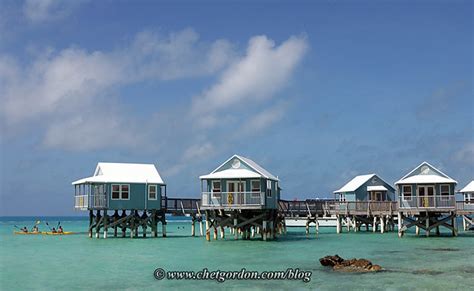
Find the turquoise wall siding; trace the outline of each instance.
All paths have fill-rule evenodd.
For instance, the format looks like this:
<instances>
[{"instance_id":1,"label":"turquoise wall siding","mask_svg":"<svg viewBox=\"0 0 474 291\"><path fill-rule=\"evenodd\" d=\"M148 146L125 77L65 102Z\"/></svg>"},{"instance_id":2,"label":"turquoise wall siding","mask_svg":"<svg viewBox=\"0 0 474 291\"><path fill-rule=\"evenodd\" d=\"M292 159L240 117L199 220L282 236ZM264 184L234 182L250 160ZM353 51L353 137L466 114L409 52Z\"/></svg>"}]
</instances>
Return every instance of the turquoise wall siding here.
<instances>
[{"instance_id":1,"label":"turquoise wall siding","mask_svg":"<svg viewBox=\"0 0 474 291\"><path fill-rule=\"evenodd\" d=\"M450 186L450 195L455 195L455 184L451 183L452 184L446 183L440 183L442 184L436 183L432 183L428 184L422 184L425 185L434 185L435 193L433 194L438 195L442 194L441 193L441 185L444 185L449 184ZM398 196L401 196L403 192L402 193L403 188L401 187L406 186L411 186L412 190L412 194L413 196L417 196L417 191L416 191L418 184L399 184L397 188L398 192Z\"/></svg>"},{"instance_id":2,"label":"turquoise wall siding","mask_svg":"<svg viewBox=\"0 0 474 291\"><path fill-rule=\"evenodd\" d=\"M135 209L139 210L148 209L150 210L155 209L161 209L162 205L161 199L163 194L160 185L156 184L134 183L125 183L129 185L129 200L116 200L112 199L112 184L119 184L117 183L106 183L106 193L109 207L107 208L112 210L131 209ZM157 185L157 200L152 200L148 199L148 185Z\"/></svg>"},{"instance_id":3,"label":"turquoise wall siding","mask_svg":"<svg viewBox=\"0 0 474 291\"><path fill-rule=\"evenodd\" d=\"M260 191L264 193L265 197L265 203L264 208L269 209L274 209L278 207L278 202L277 202L280 198L280 191L277 191L276 185L275 181L270 180L272 189L272 197L270 198L266 197L267 183L267 179L261 178L260 181L260 187L261 187ZM243 181L245 184L245 191L250 192L251 190L251 180L257 180L253 178L251 179L229 179L209 180L205 180L207 185L206 186L207 192L212 192L212 181L221 181L221 192L228 192L227 185L227 181Z\"/></svg>"},{"instance_id":4,"label":"turquoise wall siding","mask_svg":"<svg viewBox=\"0 0 474 291\"><path fill-rule=\"evenodd\" d=\"M375 177L377 178L374 184L373 179L373 178L369 180L356 190L356 201L368 201L369 197L369 192L367 192L367 186L383 186L388 189L387 194L387 199L389 199L385 201L394 201L395 199L395 192L391 185L385 182L377 176Z\"/></svg>"}]
</instances>

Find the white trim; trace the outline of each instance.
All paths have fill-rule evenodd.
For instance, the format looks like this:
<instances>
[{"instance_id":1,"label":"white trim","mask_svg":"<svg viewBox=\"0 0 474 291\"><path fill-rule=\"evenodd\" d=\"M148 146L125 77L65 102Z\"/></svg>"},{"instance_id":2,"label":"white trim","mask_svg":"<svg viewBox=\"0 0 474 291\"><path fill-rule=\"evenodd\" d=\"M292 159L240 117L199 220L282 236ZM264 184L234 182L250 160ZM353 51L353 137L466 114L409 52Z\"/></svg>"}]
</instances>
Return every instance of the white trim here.
<instances>
[{"instance_id":1,"label":"white trim","mask_svg":"<svg viewBox=\"0 0 474 291\"><path fill-rule=\"evenodd\" d=\"M147 194L148 194L147 196L148 200L152 200L153 201L158 200L158 185L156 184L149 184L147 188ZM155 198L150 198L150 189L151 187L155 187Z\"/></svg>"},{"instance_id":2,"label":"white trim","mask_svg":"<svg viewBox=\"0 0 474 291\"><path fill-rule=\"evenodd\" d=\"M444 200L445 201L449 200L449 199L451 195L451 188L450 184L440 184L440 192L439 194L440 200ZM443 194L442 187L444 186L448 186L448 190L447 195L443 195L442 192Z\"/></svg>"},{"instance_id":3,"label":"white trim","mask_svg":"<svg viewBox=\"0 0 474 291\"><path fill-rule=\"evenodd\" d=\"M413 194L413 189L412 185L402 185L402 200L407 201L411 201L413 200L414 192ZM409 199L406 198L409 196L405 196L405 190L404 188L406 187L410 187L410 194Z\"/></svg>"},{"instance_id":4,"label":"white trim","mask_svg":"<svg viewBox=\"0 0 474 291\"><path fill-rule=\"evenodd\" d=\"M258 192L261 192L261 180L259 179L254 179L250 180L250 188L251 192L256 192L258 191L254 191L253 185L252 184L253 182L257 182L259 183L259 187Z\"/></svg>"},{"instance_id":5,"label":"white trim","mask_svg":"<svg viewBox=\"0 0 474 291\"><path fill-rule=\"evenodd\" d=\"M423 184L421 185L417 185L416 189L416 193L417 197L433 197L437 196L436 193L436 188L434 184ZM424 188L425 190L430 187L433 189L433 195L428 195L428 191L426 191L424 196L420 196L419 191L420 188Z\"/></svg>"},{"instance_id":6,"label":"white trim","mask_svg":"<svg viewBox=\"0 0 474 291\"><path fill-rule=\"evenodd\" d=\"M271 182L272 182L271 180L267 180L267 184L265 196L267 198L272 198L273 192L272 194L273 190L272 192Z\"/></svg>"},{"instance_id":7,"label":"white trim","mask_svg":"<svg viewBox=\"0 0 474 291\"><path fill-rule=\"evenodd\" d=\"M114 183L116 184L111 184L111 188L110 195L111 200L122 200L126 201L130 200L130 193L131 191L130 184L122 184ZM122 196L122 186L128 186L128 197L127 199L123 199ZM113 198L113 187L114 185L119 186L119 198Z\"/></svg>"},{"instance_id":8,"label":"white trim","mask_svg":"<svg viewBox=\"0 0 474 291\"><path fill-rule=\"evenodd\" d=\"M436 172L438 172L439 176L441 176L447 179L449 179L453 181L454 183L458 183L456 181L438 169L427 162L425 161L423 162L412 170L407 174L398 180L395 184L395 185L399 184L403 184L404 182L403 180L410 176L411 174L424 165L426 165L430 167Z\"/></svg>"}]
</instances>

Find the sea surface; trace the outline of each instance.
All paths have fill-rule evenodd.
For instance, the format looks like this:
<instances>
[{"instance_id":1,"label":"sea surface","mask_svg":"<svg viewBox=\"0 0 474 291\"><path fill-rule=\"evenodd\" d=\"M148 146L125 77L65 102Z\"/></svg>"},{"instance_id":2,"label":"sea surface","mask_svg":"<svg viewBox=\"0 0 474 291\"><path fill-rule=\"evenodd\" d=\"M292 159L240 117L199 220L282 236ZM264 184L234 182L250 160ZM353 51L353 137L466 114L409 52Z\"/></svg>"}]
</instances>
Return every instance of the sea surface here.
<instances>
[{"instance_id":1,"label":"sea surface","mask_svg":"<svg viewBox=\"0 0 474 291\"><path fill-rule=\"evenodd\" d=\"M225 240L207 242L203 237L191 237L191 224L184 218L171 218L167 226L168 237L130 239L126 238L90 239L86 233L88 223L86 218L68 217L2 217L0 221L0 290L36 289L41 290L73 290L96 289L133 290L171 289L190 290L215 289L242 289L257 290L266 289L307 290L311 289L332 290L414 290L474 290L474 232L460 232L459 237L452 237L445 231L442 237L418 237L409 232L401 240L394 231L386 234L366 232L335 234L335 228L321 228L317 236L312 228L308 237L303 228L289 228L288 233L274 241L264 242L256 238L250 241L236 240L227 231ZM156 280L153 275L155 268L162 268L166 271L199 271L206 267L209 271L222 270L239 271L243 268L254 271L280 271L293 268L312 272L311 280L308 284L300 280L246 281L228 280L222 283L214 281ZM377 273L357 274L337 273L320 265L318 258L335 254L348 258L365 258L383 267L386 271ZM40 228L44 231L48 230L46 222L55 227L59 221L66 231L74 231L78 234L64 236L30 235L14 235L15 226L30 228L37 219L41 220Z\"/></svg>"}]
</instances>

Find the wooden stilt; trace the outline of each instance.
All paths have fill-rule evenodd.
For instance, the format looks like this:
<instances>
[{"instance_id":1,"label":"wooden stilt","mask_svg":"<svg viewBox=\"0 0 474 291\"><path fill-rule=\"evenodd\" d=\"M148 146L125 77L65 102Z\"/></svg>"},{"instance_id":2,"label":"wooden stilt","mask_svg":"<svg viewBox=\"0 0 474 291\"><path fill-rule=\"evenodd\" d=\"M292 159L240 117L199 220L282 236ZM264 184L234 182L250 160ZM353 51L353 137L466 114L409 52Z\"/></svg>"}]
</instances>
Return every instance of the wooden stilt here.
<instances>
[{"instance_id":1,"label":"wooden stilt","mask_svg":"<svg viewBox=\"0 0 474 291\"><path fill-rule=\"evenodd\" d=\"M418 226L415 227L415 232L418 237L420 231Z\"/></svg>"},{"instance_id":2,"label":"wooden stilt","mask_svg":"<svg viewBox=\"0 0 474 291\"><path fill-rule=\"evenodd\" d=\"M200 233L201 238L203 235L203 226L202 217L200 217L199 221Z\"/></svg>"},{"instance_id":3,"label":"wooden stilt","mask_svg":"<svg viewBox=\"0 0 474 291\"><path fill-rule=\"evenodd\" d=\"M94 215L93 214L93 210L90 210L89 213L89 238L92 238L93 234L93 232L92 228Z\"/></svg>"},{"instance_id":4,"label":"wooden stilt","mask_svg":"<svg viewBox=\"0 0 474 291\"><path fill-rule=\"evenodd\" d=\"M206 226L205 224L206 230L206 240L209 241L210 241L210 236L209 221L209 213L210 212L206 211Z\"/></svg>"},{"instance_id":5,"label":"wooden stilt","mask_svg":"<svg viewBox=\"0 0 474 291\"><path fill-rule=\"evenodd\" d=\"M377 230L377 218L375 215L373 218L373 232L376 232Z\"/></svg>"},{"instance_id":6,"label":"wooden stilt","mask_svg":"<svg viewBox=\"0 0 474 291\"><path fill-rule=\"evenodd\" d=\"M164 216L163 215L162 222L162 237L166 237L167 236L166 229L166 221Z\"/></svg>"},{"instance_id":7,"label":"wooden stilt","mask_svg":"<svg viewBox=\"0 0 474 291\"><path fill-rule=\"evenodd\" d=\"M381 227L380 232L383 234L385 231L385 219L383 215L381 216L380 217L380 223Z\"/></svg>"},{"instance_id":8,"label":"wooden stilt","mask_svg":"<svg viewBox=\"0 0 474 291\"><path fill-rule=\"evenodd\" d=\"M191 236L193 236L194 238L195 234L195 221L196 219L193 215L192 219L191 230Z\"/></svg>"},{"instance_id":9,"label":"wooden stilt","mask_svg":"<svg viewBox=\"0 0 474 291\"><path fill-rule=\"evenodd\" d=\"M430 235L430 218L428 212L427 215L425 222L426 232L426 237L429 237Z\"/></svg>"},{"instance_id":10,"label":"wooden stilt","mask_svg":"<svg viewBox=\"0 0 474 291\"><path fill-rule=\"evenodd\" d=\"M217 228L215 225L213 228L213 239L216 240L217 240L218 237L217 232L218 234L217 229Z\"/></svg>"},{"instance_id":11,"label":"wooden stilt","mask_svg":"<svg viewBox=\"0 0 474 291\"><path fill-rule=\"evenodd\" d=\"M457 236L457 229L456 214L452 214L452 234L453 236Z\"/></svg>"},{"instance_id":12,"label":"wooden stilt","mask_svg":"<svg viewBox=\"0 0 474 291\"><path fill-rule=\"evenodd\" d=\"M96 238L99 238L100 236L100 224L102 219L100 214L100 210L97 211L96 220Z\"/></svg>"},{"instance_id":13,"label":"wooden stilt","mask_svg":"<svg viewBox=\"0 0 474 291\"><path fill-rule=\"evenodd\" d=\"M309 233L309 220L307 219L305 227L305 232L307 236Z\"/></svg>"},{"instance_id":14,"label":"wooden stilt","mask_svg":"<svg viewBox=\"0 0 474 291\"><path fill-rule=\"evenodd\" d=\"M336 218L336 230L338 234L341 233L341 219L340 215L337 215Z\"/></svg>"},{"instance_id":15,"label":"wooden stilt","mask_svg":"<svg viewBox=\"0 0 474 291\"><path fill-rule=\"evenodd\" d=\"M107 238L108 230L107 226L108 224L108 215L107 210L104 210L104 219L103 217L104 224L103 222L104 226L104 229L103 236L105 240Z\"/></svg>"},{"instance_id":16,"label":"wooden stilt","mask_svg":"<svg viewBox=\"0 0 474 291\"><path fill-rule=\"evenodd\" d=\"M236 239L237 241L238 237L238 229L237 231L238 219L236 218L234 218L234 226L233 230L234 234L234 239Z\"/></svg>"},{"instance_id":17,"label":"wooden stilt","mask_svg":"<svg viewBox=\"0 0 474 291\"><path fill-rule=\"evenodd\" d=\"M221 239L224 239L225 237L225 231L223 226L220 226L220 235Z\"/></svg>"},{"instance_id":18,"label":"wooden stilt","mask_svg":"<svg viewBox=\"0 0 474 291\"><path fill-rule=\"evenodd\" d=\"M266 241L267 239L267 221L264 220L263 223L262 230L263 240Z\"/></svg>"}]
</instances>

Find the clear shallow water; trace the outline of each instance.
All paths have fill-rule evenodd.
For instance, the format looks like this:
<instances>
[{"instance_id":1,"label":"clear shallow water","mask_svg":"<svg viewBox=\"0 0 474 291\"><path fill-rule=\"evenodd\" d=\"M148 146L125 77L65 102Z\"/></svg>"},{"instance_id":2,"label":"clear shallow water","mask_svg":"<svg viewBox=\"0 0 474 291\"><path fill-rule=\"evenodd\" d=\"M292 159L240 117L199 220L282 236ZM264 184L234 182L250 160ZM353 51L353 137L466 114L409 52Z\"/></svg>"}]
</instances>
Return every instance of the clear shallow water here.
<instances>
[{"instance_id":1,"label":"clear shallow water","mask_svg":"<svg viewBox=\"0 0 474 291\"><path fill-rule=\"evenodd\" d=\"M31 227L37 218L0 218L0 286L2 290L39 289L47 290L56 289L167 289L171 288L188 289L194 288L222 289L330 289L458 289L465 290L474 288L474 232L462 233L457 237L417 237L409 233L402 239L398 238L395 232L382 234L369 232L335 234L335 228L321 228L317 238L314 233L307 237L304 233L304 228L289 228L288 234L275 241L263 242L259 240L246 241L240 240L236 241L227 233L226 240L206 242L203 237L190 237L190 223L183 221L170 222L167 227L168 237L130 239L126 238L89 239L86 233L87 220L75 218L48 218L49 224L55 226L59 219L66 231L82 232L76 235L62 236L35 236L13 235L14 225ZM158 266L166 270L187 270L198 271L204 268L237 271L244 267L248 270L285 270L289 267L312 271L311 282L293 281L227 281L223 283L212 281L171 281L154 279L153 272ZM335 273L321 266L318 260L322 256L336 254L346 258L366 258L388 270L387 272L367 274L349 274ZM47 230L46 224L41 223L41 230Z\"/></svg>"}]
</instances>

